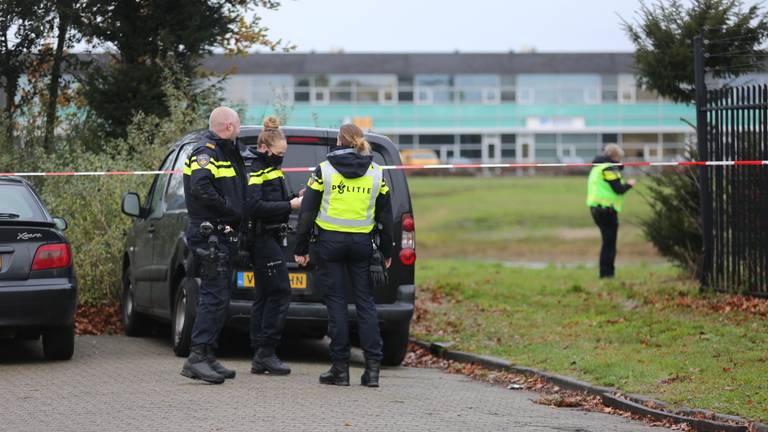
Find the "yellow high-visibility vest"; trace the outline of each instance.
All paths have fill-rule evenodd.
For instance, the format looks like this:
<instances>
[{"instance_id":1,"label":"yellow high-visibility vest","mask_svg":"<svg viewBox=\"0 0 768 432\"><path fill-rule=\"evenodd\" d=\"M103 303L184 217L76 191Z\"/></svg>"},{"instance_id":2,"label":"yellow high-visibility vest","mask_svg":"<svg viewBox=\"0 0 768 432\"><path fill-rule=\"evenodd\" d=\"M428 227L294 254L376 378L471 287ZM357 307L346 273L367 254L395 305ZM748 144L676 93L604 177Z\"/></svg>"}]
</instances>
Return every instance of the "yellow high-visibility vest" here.
<instances>
[{"instance_id":1,"label":"yellow high-visibility vest","mask_svg":"<svg viewBox=\"0 0 768 432\"><path fill-rule=\"evenodd\" d=\"M320 228L327 230L354 233L370 233L375 225L375 213L376 199L380 193L387 193L387 187L383 180L383 169L377 164L372 162L366 174L357 178L346 178L335 169L327 160L320 164L322 179L322 185L323 197L319 212L315 221ZM321 185L316 183L310 186L318 189Z\"/></svg>"}]
</instances>

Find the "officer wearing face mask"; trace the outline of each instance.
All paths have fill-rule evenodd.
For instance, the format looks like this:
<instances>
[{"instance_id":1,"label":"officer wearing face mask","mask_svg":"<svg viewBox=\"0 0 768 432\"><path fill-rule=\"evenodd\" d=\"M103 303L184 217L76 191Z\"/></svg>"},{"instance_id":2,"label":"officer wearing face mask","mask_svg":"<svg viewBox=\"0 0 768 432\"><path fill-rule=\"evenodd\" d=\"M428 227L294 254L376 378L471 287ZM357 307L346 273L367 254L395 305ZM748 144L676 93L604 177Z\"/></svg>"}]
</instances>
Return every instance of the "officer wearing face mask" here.
<instances>
[{"instance_id":1,"label":"officer wearing face mask","mask_svg":"<svg viewBox=\"0 0 768 432\"><path fill-rule=\"evenodd\" d=\"M289 276L283 250L285 243L288 219L292 210L301 208L302 198L289 196L281 166L287 149L287 142L277 118L270 116L265 119L263 128L258 137L256 154L249 154L254 158L251 164L247 189L246 211L249 222L249 249L254 269L256 296L251 313L250 334L254 354L251 372L257 374L287 375L292 370L275 355L275 349L281 339L291 296Z\"/></svg>"}]
</instances>

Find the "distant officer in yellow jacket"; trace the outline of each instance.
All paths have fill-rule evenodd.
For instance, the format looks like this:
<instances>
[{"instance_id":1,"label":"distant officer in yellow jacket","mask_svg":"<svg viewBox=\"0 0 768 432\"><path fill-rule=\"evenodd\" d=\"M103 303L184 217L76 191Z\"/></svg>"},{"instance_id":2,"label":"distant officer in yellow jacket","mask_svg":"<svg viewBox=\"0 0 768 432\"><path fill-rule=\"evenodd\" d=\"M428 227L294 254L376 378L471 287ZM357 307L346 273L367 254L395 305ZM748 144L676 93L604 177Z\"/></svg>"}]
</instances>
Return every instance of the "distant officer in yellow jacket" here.
<instances>
[{"instance_id":1,"label":"distant officer in yellow jacket","mask_svg":"<svg viewBox=\"0 0 768 432\"><path fill-rule=\"evenodd\" d=\"M633 178L625 182L621 175L622 166L618 165L624 155L624 151L617 144L607 144L604 149L603 155L596 157L593 161L594 165L589 175L587 201L594 221L601 231L602 243L600 257L600 278L612 278L615 273L614 262L615 262L618 227L618 214L622 211L624 198L624 194L632 188L636 182Z\"/></svg>"}]
</instances>

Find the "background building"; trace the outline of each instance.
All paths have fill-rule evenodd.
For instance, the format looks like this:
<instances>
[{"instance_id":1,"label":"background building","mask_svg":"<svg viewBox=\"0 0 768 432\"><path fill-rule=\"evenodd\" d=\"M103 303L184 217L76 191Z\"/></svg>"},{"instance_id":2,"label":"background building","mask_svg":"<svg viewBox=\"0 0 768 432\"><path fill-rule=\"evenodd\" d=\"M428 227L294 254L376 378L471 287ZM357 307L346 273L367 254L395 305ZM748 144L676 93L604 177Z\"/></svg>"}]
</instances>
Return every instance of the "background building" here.
<instances>
[{"instance_id":1,"label":"background building","mask_svg":"<svg viewBox=\"0 0 768 432\"><path fill-rule=\"evenodd\" d=\"M695 122L695 109L691 106L672 103L638 87L633 72L633 56L628 53L549 54L545 53L453 54L292 54L253 54L246 57L214 56L206 60L204 67L215 72L233 72L225 85L225 99L246 109L246 122L257 123L266 115L275 112L297 126L337 127L344 122L353 121L375 132L389 135L401 148L431 148L445 161L460 157L485 162L569 161L590 160L607 142L623 145L629 160L671 160L683 154L686 137L694 131L685 121Z\"/></svg>"}]
</instances>

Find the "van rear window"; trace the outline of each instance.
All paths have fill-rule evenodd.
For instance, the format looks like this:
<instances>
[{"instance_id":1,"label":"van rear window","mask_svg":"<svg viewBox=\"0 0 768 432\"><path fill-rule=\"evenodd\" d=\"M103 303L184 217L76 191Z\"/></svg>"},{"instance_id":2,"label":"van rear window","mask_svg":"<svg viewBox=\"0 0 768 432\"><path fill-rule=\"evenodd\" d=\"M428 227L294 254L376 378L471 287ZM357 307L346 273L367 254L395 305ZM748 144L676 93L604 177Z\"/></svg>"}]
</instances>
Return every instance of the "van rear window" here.
<instances>
[{"instance_id":1,"label":"van rear window","mask_svg":"<svg viewBox=\"0 0 768 432\"><path fill-rule=\"evenodd\" d=\"M330 146L321 144L311 143L298 143L294 141L289 143L288 148L283 165L284 168L309 167L315 167L325 160L327 155L331 150ZM285 173L286 181L290 193L297 193L306 186L312 171L307 170L306 172L289 172ZM384 159L380 152L374 150L374 161L382 165L386 165ZM255 151L255 137L244 137L240 138ZM385 173L385 177L389 183L389 173Z\"/></svg>"}]
</instances>

